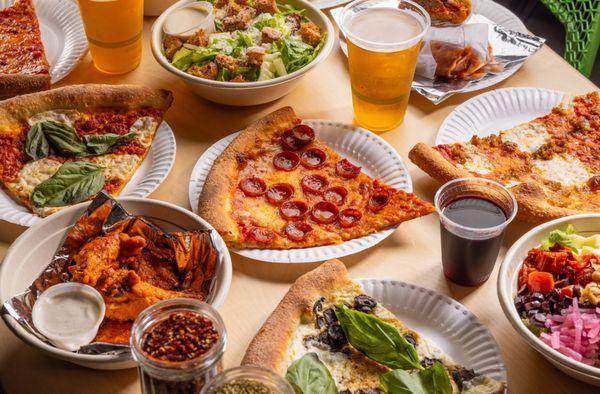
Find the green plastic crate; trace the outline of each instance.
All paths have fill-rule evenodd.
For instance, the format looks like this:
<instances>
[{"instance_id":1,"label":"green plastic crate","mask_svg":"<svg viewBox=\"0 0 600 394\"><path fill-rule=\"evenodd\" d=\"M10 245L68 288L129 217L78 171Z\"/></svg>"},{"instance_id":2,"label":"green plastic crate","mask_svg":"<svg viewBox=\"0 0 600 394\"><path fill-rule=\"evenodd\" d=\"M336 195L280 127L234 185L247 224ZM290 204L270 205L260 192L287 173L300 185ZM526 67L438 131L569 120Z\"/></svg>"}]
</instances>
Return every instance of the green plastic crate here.
<instances>
[{"instance_id":1,"label":"green plastic crate","mask_svg":"<svg viewBox=\"0 0 600 394\"><path fill-rule=\"evenodd\" d=\"M566 36L565 59L583 74L589 77L592 71L600 43L600 0L541 0L547 7L559 20L565 26Z\"/></svg>"}]
</instances>

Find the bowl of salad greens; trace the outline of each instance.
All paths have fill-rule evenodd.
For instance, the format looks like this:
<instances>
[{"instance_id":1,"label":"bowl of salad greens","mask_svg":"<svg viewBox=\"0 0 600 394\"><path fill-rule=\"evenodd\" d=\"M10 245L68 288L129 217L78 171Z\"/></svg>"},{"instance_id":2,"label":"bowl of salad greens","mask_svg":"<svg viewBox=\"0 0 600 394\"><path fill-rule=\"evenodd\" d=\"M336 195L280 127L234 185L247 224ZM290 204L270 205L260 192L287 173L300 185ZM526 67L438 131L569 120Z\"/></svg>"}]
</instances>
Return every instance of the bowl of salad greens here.
<instances>
[{"instance_id":1,"label":"bowl of salad greens","mask_svg":"<svg viewBox=\"0 0 600 394\"><path fill-rule=\"evenodd\" d=\"M499 270L498 281L498 294L502 309L515 330L536 350L562 371L577 379L600 387L600 214L590 213L564 217L540 225L531 230L514 243L507 252Z\"/></svg>"},{"instance_id":2,"label":"bowl of salad greens","mask_svg":"<svg viewBox=\"0 0 600 394\"><path fill-rule=\"evenodd\" d=\"M290 92L305 74L327 58L331 51L335 40L333 26L325 14L305 0L215 0L205 1L181 0L174 4L158 17L152 28L152 53L163 68L183 79L194 92L209 100L223 104L241 106L262 104L277 99ZM201 6L211 20L200 27L187 30L185 34L169 30L174 25L169 18L173 12L181 12L181 7Z\"/></svg>"}]
</instances>

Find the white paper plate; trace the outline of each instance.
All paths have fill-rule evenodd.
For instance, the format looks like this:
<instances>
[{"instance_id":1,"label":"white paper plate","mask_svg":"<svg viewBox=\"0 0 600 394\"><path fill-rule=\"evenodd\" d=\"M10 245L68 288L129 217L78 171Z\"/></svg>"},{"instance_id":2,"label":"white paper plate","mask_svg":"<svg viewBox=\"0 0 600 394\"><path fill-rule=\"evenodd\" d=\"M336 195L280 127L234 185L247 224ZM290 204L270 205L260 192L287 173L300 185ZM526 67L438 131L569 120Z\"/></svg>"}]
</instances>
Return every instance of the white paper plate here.
<instances>
[{"instance_id":1,"label":"white paper plate","mask_svg":"<svg viewBox=\"0 0 600 394\"><path fill-rule=\"evenodd\" d=\"M453 110L444 121L439 129L435 143L437 145L468 141L475 135L483 137L505 130L543 115L547 114L567 97L567 93L545 89L524 87L525 88L511 88L499 89L479 95L463 103Z\"/></svg>"},{"instance_id":2,"label":"white paper plate","mask_svg":"<svg viewBox=\"0 0 600 394\"><path fill-rule=\"evenodd\" d=\"M33 0L40 26L41 33L47 59L51 67L52 84L57 83L71 72L86 53L88 49L88 45L83 25L76 2L67 0ZM12 4L14 0L0 0L0 8L5 8Z\"/></svg>"},{"instance_id":3,"label":"white paper plate","mask_svg":"<svg viewBox=\"0 0 600 394\"><path fill-rule=\"evenodd\" d=\"M147 156L131 179L120 194L120 197L146 197L156 189L168 175L175 161L176 149L176 141L172 130L168 124L163 121L158 129L150 150ZM42 219L29 211L29 209L13 200L4 190L0 189L0 220L3 220L27 227L34 225Z\"/></svg>"},{"instance_id":4,"label":"white paper plate","mask_svg":"<svg viewBox=\"0 0 600 394\"><path fill-rule=\"evenodd\" d=\"M23 233L9 248L0 267L0 302L3 303L14 295L24 292L33 281L48 264L70 228L86 209L90 203L81 203L61 211L38 223ZM185 209L167 202L149 199L131 198L118 198L118 200L127 211L136 215L142 215L166 231L176 231L200 229L214 229L204 220ZM131 368L135 366L130 353L115 355L95 355L79 354L60 349L43 342L26 330L7 314L2 314L3 320L15 335L25 342L53 357L90 368L101 369L120 369ZM207 302L216 308L220 307L224 302L230 287L232 274L232 265L230 255L224 242L217 232L213 231L212 237L219 256L216 270L215 285Z\"/></svg>"},{"instance_id":5,"label":"white paper plate","mask_svg":"<svg viewBox=\"0 0 600 394\"><path fill-rule=\"evenodd\" d=\"M324 120L306 120L302 122L314 128L317 138L357 165L361 166L363 171L369 176L380 179L391 186L408 192L412 192L412 182L409 174L401 158L392 146L378 136L364 129L350 125ZM337 258L356 253L373 246L389 236L395 229L394 227L370 235L348 241L338 245L331 245L307 248L284 250L250 249L232 250L240 255L257 260L278 263L299 263L323 261L332 258ZM192 209L197 213L199 196L207 176L215 160L225 149L238 133L234 133L213 144L198 160L192 172L189 188L189 198Z\"/></svg>"},{"instance_id":6,"label":"white paper plate","mask_svg":"<svg viewBox=\"0 0 600 394\"><path fill-rule=\"evenodd\" d=\"M502 355L495 340L490 332L478 319L475 315L454 299L423 287L399 281L368 279L357 280L363 287L366 293L374 298L399 318L408 326L421 334L454 360L468 368L472 368L478 373L497 380L507 381L507 374Z\"/></svg>"},{"instance_id":7,"label":"white paper plate","mask_svg":"<svg viewBox=\"0 0 600 394\"><path fill-rule=\"evenodd\" d=\"M310 3L314 6L322 10L343 5L353 0L309 0Z\"/></svg>"},{"instance_id":8,"label":"white paper plate","mask_svg":"<svg viewBox=\"0 0 600 394\"><path fill-rule=\"evenodd\" d=\"M499 4L491 0L478 0L474 6L474 14L478 14L483 16L497 24L517 32L528 33L527 29L523 23L516 15L506 8ZM506 79L515 73L522 66L523 62L519 63L510 63L501 73L488 75L479 81L475 81L458 93L477 91L496 84ZM340 46L345 56L348 53L346 39L340 30L339 39ZM339 25L339 18L342 7L330 11L335 22Z\"/></svg>"}]
</instances>

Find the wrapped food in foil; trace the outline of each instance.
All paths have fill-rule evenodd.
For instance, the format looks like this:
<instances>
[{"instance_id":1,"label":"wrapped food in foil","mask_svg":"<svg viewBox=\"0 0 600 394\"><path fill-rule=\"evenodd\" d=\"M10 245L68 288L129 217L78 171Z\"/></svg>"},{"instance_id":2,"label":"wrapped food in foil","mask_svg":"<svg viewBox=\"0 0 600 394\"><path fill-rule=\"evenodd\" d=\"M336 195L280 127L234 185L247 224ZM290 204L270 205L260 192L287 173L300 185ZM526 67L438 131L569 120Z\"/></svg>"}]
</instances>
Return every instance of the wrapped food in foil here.
<instances>
[{"instance_id":1,"label":"wrapped food in foil","mask_svg":"<svg viewBox=\"0 0 600 394\"><path fill-rule=\"evenodd\" d=\"M31 315L33 306L40 294L53 285L64 282L78 282L92 286L102 294L106 307L105 317L96 337L93 342L80 348L77 353L111 355L129 352L129 337L132 322L143 309L163 299L182 297L206 300L212 295L218 255L209 230L198 230L167 233L142 217L130 214L116 201L102 191L90 204L85 212L68 232L49 264L27 290L4 303L2 313L8 314L29 332L46 343L51 344L33 325Z\"/></svg>"}]
</instances>

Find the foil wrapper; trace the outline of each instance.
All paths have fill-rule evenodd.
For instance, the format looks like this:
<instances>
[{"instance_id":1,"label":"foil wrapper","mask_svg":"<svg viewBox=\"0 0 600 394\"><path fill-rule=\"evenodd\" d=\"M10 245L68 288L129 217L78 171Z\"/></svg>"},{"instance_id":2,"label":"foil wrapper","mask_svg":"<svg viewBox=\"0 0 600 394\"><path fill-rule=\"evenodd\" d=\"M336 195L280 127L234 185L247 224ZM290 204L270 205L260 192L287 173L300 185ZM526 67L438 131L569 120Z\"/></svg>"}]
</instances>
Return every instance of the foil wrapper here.
<instances>
[{"instance_id":1,"label":"foil wrapper","mask_svg":"<svg viewBox=\"0 0 600 394\"><path fill-rule=\"evenodd\" d=\"M72 257L85 243L94 238L102 235L120 226L135 226L144 233L144 237L151 239L157 244L168 245L174 252L175 262L181 269L180 274L182 286L189 285L193 273L185 265L184 259L191 260L205 258L216 261L216 252L210 230L198 230L174 233L167 233L155 225L139 216L135 216L129 213L115 200L104 192L100 192L69 231L48 265L39 275L26 291L13 297L2 305L1 314L7 314L17 321L20 326L43 342L55 346L35 328L32 319L32 307L41 293L48 288L56 284L71 281L71 276L69 268L73 261ZM80 348L73 353L97 355L116 355L130 353L130 345L101 342L93 342ZM206 301L210 301L215 284L214 273L204 285L208 295ZM197 240L207 243L205 245L190 247Z\"/></svg>"},{"instance_id":2,"label":"foil wrapper","mask_svg":"<svg viewBox=\"0 0 600 394\"><path fill-rule=\"evenodd\" d=\"M412 88L436 105L455 94L478 90L490 86L507 78L529 57L541 49L545 42L544 38L511 30L495 23L481 14L473 14L464 25L453 27L435 27L431 29L448 29L448 33L472 24L484 24L488 26L488 34L487 41L491 46L495 62L501 65L503 70L497 73L489 73L479 79L470 81L462 80L449 80L433 79L428 77L416 75L413 81ZM337 8L330 11L335 22L339 25L339 19L342 8ZM340 47L347 56L347 46L346 39L340 31ZM481 37L476 37L475 40L483 41Z\"/></svg>"}]
</instances>

